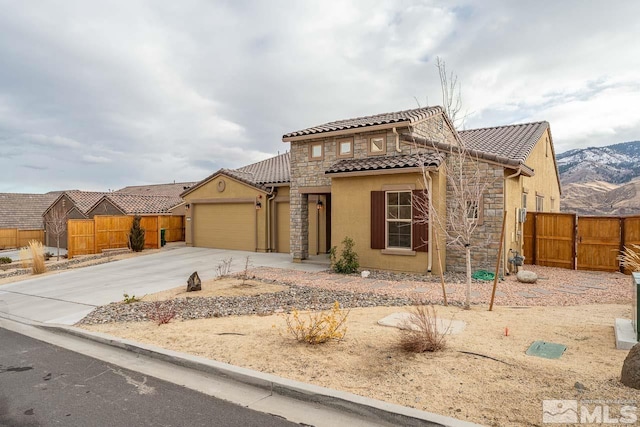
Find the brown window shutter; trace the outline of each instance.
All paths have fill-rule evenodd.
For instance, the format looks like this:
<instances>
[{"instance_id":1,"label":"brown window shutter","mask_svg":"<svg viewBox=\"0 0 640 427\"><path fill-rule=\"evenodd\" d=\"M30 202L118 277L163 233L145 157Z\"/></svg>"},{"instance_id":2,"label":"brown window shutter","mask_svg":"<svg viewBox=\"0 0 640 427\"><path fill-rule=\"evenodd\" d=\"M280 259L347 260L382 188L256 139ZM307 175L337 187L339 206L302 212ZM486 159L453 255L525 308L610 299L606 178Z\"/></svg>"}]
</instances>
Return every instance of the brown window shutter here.
<instances>
[{"instance_id":1,"label":"brown window shutter","mask_svg":"<svg viewBox=\"0 0 640 427\"><path fill-rule=\"evenodd\" d=\"M413 198L412 207L413 214L413 230L412 228L413 240L412 245L414 250L420 252L428 252L428 224L423 217L422 209L428 210L428 195L426 191L422 190L413 190L412 194ZM424 207L421 209L417 207L417 206Z\"/></svg>"},{"instance_id":2,"label":"brown window shutter","mask_svg":"<svg viewBox=\"0 0 640 427\"><path fill-rule=\"evenodd\" d=\"M385 233L386 226L385 225L386 218L385 211L385 191L371 191L371 249L385 249L386 242Z\"/></svg>"}]
</instances>

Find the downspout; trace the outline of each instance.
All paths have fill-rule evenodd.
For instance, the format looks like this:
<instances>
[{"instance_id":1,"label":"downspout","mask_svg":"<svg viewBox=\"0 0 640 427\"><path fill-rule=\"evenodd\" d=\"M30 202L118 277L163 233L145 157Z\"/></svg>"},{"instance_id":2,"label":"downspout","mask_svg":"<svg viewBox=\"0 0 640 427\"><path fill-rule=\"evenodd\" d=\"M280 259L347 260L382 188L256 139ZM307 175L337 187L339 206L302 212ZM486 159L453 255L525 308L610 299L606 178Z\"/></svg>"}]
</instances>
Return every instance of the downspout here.
<instances>
[{"instance_id":1,"label":"downspout","mask_svg":"<svg viewBox=\"0 0 640 427\"><path fill-rule=\"evenodd\" d=\"M505 191L507 186L507 181L512 178L515 178L521 175L522 171L522 168L519 168L515 173L504 178L503 187L503 211L506 211L507 207L507 192ZM502 254L503 258L502 260L503 264L503 277L507 269L506 270L507 263L508 252L507 245L507 240L506 235L503 242L503 250ZM520 233L519 242L520 246L518 249L520 252L522 248L522 233ZM517 214L515 220L515 222L519 232L520 230L520 225L518 221Z\"/></svg>"},{"instance_id":2,"label":"downspout","mask_svg":"<svg viewBox=\"0 0 640 427\"><path fill-rule=\"evenodd\" d=\"M270 190L267 194L267 206L266 217L267 225L266 223L267 235L267 252L273 252L272 243L272 237L273 229L272 231L271 210L271 204L272 200L276 197L277 193L274 186Z\"/></svg>"},{"instance_id":3,"label":"downspout","mask_svg":"<svg viewBox=\"0 0 640 427\"><path fill-rule=\"evenodd\" d=\"M396 151L398 152L402 152L402 150L400 146L400 139L399 134L396 129L396 127L393 127L392 130L393 135L394 133L396 140L395 138Z\"/></svg>"},{"instance_id":4,"label":"downspout","mask_svg":"<svg viewBox=\"0 0 640 427\"><path fill-rule=\"evenodd\" d=\"M432 269L433 259L433 227L431 218L429 217L428 224L428 256L428 265L427 272L431 273ZM433 205L432 179L430 171L426 171L427 182L428 190L427 188L429 199L429 215L431 217L431 212L433 208Z\"/></svg>"}]
</instances>

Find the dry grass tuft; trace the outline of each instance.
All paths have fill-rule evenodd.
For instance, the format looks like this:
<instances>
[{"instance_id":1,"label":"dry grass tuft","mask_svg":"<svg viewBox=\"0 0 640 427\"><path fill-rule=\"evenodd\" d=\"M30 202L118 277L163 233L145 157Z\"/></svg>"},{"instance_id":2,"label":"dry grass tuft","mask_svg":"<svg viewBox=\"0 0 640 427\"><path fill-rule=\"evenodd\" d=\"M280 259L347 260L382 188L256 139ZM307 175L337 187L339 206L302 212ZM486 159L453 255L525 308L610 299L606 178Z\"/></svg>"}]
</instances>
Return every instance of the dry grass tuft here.
<instances>
[{"instance_id":1,"label":"dry grass tuft","mask_svg":"<svg viewBox=\"0 0 640 427\"><path fill-rule=\"evenodd\" d=\"M44 248L42 243L38 241L33 240L29 242L29 251L31 256L32 262L32 274L41 274L46 272L46 268L44 256Z\"/></svg>"},{"instance_id":2,"label":"dry grass tuft","mask_svg":"<svg viewBox=\"0 0 640 427\"><path fill-rule=\"evenodd\" d=\"M628 270L635 272L640 272L640 245L633 244L629 247L625 246L623 252L617 257L623 267Z\"/></svg>"},{"instance_id":3,"label":"dry grass tuft","mask_svg":"<svg viewBox=\"0 0 640 427\"><path fill-rule=\"evenodd\" d=\"M446 344L446 335L448 328L442 331L438 330L438 319L436 309L432 306L416 305L411 314L410 320L406 321L401 325L400 334L400 348L405 351L414 353L431 352L439 351L445 348Z\"/></svg>"}]
</instances>

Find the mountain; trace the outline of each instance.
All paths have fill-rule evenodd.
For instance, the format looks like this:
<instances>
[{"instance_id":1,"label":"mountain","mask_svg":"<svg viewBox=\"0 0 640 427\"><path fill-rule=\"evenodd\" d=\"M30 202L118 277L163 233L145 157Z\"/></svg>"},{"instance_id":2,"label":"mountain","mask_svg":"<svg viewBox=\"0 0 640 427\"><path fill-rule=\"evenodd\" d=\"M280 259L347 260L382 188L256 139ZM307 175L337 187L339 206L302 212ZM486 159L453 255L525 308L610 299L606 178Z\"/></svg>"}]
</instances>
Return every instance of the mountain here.
<instances>
[{"instance_id":1,"label":"mountain","mask_svg":"<svg viewBox=\"0 0 640 427\"><path fill-rule=\"evenodd\" d=\"M585 215L603 215L614 214L618 215L635 214L640 214L640 141L633 141L602 147L592 147L584 149L574 149L558 155L557 160L562 185L561 210Z\"/></svg>"}]
</instances>

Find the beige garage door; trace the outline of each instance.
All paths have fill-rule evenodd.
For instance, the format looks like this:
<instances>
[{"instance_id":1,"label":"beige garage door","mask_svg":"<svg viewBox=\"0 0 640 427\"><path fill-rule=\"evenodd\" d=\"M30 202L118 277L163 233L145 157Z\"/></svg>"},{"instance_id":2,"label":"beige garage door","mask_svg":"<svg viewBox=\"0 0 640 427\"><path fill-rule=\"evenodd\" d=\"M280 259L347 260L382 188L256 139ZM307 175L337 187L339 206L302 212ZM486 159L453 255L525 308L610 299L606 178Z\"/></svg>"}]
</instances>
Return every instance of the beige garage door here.
<instances>
[{"instance_id":1,"label":"beige garage door","mask_svg":"<svg viewBox=\"0 0 640 427\"><path fill-rule=\"evenodd\" d=\"M290 204L288 203L281 202L276 204L276 210L277 244L277 252L282 253L290 253Z\"/></svg>"},{"instance_id":2,"label":"beige garage door","mask_svg":"<svg viewBox=\"0 0 640 427\"><path fill-rule=\"evenodd\" d=\"M194 246L201 247L255 251L255 209L253 204L244 204L198 204L194 206L193 223L193 234Z\"/></svg>"}]
</instances>

